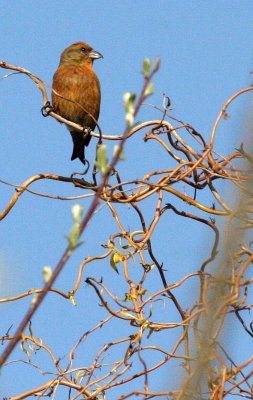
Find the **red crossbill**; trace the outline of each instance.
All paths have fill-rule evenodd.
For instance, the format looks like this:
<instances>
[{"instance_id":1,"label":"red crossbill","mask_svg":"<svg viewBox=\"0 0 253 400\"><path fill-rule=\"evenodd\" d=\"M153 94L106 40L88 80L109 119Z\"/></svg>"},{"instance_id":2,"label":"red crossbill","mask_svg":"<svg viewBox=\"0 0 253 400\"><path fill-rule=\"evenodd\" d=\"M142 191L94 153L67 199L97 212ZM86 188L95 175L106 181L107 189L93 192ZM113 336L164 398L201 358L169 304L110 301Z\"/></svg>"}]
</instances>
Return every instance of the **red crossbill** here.
<instances>
[{"instance_id":1,"label":"red crossbill","mask_svg":"<svg viewBox=\"0 0 253 400\"><path fill-rule=\"evenodd\" d=\"M99 52L93 50L91 46L83 42L78 42L66 48L61 55L59 66L54 75L53 80L52 102L54 111L58 114L67 119L84 127L84 132L80 132L71 127L67 126L71 134L73 142L73 151L71 160L78 158L85 164L85 160L84 147L89 145L91 137L89 130L94 130L96 126L99 115L101 97L99 81L93 69L93 60L103 57Z\"/></svg>"}]
</instances>

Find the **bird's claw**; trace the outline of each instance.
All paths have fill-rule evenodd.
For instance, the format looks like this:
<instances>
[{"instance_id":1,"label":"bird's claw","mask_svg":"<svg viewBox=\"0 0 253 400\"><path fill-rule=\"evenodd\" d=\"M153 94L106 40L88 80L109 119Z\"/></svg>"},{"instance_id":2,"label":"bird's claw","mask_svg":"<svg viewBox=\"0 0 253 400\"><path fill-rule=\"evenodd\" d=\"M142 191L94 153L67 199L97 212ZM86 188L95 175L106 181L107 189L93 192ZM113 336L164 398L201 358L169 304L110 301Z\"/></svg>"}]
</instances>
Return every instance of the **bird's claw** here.
<instances>
[{"instance_id":1,"label":"bird's claw","mask_svg":"<svg viewBox=\"0 0 253 400\"><path fill-rule=\"evenodd\" d=\"M89 136L92 131L93 130L89 127L84 127L83 130L83 135L84 139Z\"/></svg>"},{"instance_id":2,"label":"bird's claw","mask_svg":"<svg viewBox=\"0 0 253 400\"><path fill-rule=\"evenodd\" d=\"M53 112L53 108L49 101L48 100L42 108L41 107L41 112L43 117L48 117L50 114L52 110Z\"/></svg>"}]
</instances>

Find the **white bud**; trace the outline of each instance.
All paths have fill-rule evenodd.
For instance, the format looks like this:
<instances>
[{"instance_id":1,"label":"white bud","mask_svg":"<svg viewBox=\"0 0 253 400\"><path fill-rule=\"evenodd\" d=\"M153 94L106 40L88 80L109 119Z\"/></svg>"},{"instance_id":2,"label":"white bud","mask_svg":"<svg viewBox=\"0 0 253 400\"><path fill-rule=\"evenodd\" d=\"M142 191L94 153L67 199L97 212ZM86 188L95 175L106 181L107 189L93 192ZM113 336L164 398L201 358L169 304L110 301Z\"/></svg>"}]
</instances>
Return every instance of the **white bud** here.
<instances>
[{"instance_id":1,"label":"white bud","mask_svg":"<svg viewBox=\"0 0 253 400\"><path fill-rule=\"evenodd\" d=\"M74 221L78 223L82 222L81 221L82 216L83 212L83 208L80 204L76 204L74 205L73 205L71 209Z\"/></svg>"}]
</instances>

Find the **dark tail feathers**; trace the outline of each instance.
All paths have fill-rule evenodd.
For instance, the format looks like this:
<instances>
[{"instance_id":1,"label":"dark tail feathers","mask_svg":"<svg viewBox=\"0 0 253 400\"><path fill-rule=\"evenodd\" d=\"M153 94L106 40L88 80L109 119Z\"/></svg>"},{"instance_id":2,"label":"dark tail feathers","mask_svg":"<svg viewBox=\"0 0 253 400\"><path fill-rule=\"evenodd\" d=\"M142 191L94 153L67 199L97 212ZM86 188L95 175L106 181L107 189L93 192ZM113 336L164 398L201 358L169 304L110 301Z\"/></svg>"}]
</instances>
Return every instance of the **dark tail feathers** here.
<instances>
[{"instance_id":1,"label":"dark tail feathers","mask_svg":"<svg viewBox=\"0 0 253 400\"><path fill-rule=\"evenodd\" d=\"M79 158L82 163L85 164L85 153L84 149L85 145L86 147L88 146L91 139L91 135L89 134L85 134L81 132L77 131L72 131L71 134L73 142L73 152L71 158L71 160L73 160L77 158Z\"/></svg>"}]
</instances>

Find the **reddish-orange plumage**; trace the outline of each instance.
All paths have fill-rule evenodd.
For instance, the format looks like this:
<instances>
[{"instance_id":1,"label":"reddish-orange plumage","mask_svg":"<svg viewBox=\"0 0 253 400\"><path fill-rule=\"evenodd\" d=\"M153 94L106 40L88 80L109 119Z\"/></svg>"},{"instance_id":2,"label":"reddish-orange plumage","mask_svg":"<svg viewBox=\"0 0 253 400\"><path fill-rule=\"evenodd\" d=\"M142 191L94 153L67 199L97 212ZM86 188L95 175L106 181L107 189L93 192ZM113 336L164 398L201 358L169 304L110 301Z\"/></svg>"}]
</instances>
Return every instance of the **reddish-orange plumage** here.
<instances>
[{"instance_id":1,"label":"reddish-orange plumage","mask_svg":"<svg viewBox=\"0 0 253 400\"><path fill-rule=\"evenodd\" d=\"M61 55L60 63L58 68L54 75L53 80L52 102L54 111L61 116L86 128L94 131L99 116L101 96L100 91L100 83L93 69L93 60L103 56L94 50L87 44L83 42L78 42L65 49ZM91 138L90 134L86 132L83 133L68 127L72 136L74 146L71 159L79 158L85 164L84 146L88 146Z\"/></svg>"}]
</instances>

